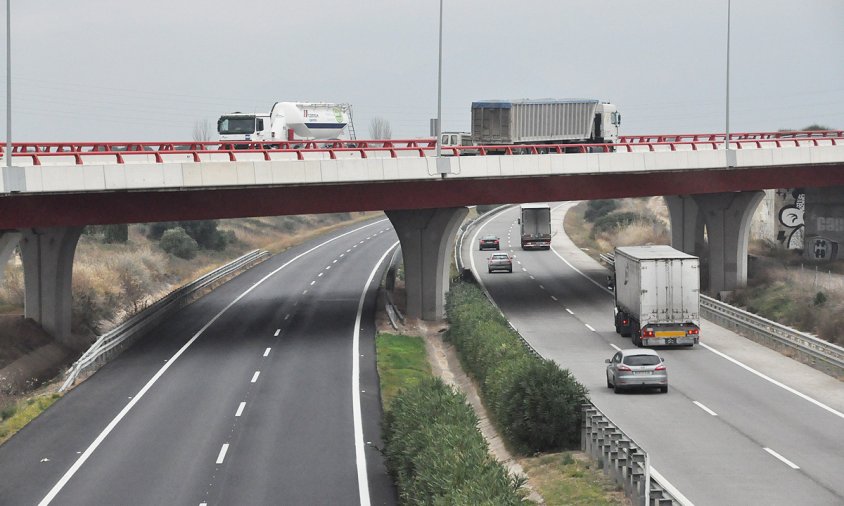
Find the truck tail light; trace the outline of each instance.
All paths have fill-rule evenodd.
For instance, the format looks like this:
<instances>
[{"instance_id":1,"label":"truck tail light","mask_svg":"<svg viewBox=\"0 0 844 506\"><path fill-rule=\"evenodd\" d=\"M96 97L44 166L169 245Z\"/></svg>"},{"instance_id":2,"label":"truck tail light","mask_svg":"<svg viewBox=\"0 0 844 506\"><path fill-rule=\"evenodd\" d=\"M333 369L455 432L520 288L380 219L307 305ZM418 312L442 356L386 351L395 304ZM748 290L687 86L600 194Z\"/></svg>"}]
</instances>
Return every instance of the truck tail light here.
<instances>
[{"instance_id":1,"label":"truck tail light","mask_svg":"<svg viewBox=\"0 0 844 506\"><path fill-rule=\"evenodd\" d=\"M629 325L629 320L627 319L623 319L622 321L622 325L626 325L625 326Z\"/></svg>"},{"instance_id":2,"label":"truck tail light","mask_svg":"<svg viewBox=\"0 0 844 506\"><path fill-rule=\"evenodd\" d=\"M650 329L644 329L642 333L642 337L646 337L647 338L651 337L655 337L655 333L654 330Z\"/></svg>"},{"instance_id":3,"label":"truck tail light","mask_svg":"<svg viewBox=\"0 0 844 506\"><path fill-rule=\"evenodd\" d=\"M700 331L699 329L695 328L694 329L690 329L687 331L687 335L699 335Z\"/></svg>"}]
</instances>

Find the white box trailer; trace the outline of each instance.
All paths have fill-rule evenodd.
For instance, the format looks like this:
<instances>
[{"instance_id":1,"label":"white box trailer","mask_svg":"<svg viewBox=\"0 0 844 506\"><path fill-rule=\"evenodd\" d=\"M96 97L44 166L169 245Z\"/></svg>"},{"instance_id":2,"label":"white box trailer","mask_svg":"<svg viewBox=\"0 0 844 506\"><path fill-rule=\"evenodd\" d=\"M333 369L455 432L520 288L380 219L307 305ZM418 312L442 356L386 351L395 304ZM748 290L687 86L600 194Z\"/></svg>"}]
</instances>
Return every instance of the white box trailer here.
<instances>
[{"instance_id":1,"label":"white box trailer","mask_svg":"<svg viewBox=\"0 0 844 506\"><path fill-rule=\"evenodd\" d=\"M638 346L669 345L693 345L699 342L700 330L699 298L700 284L699 258L664 245L620 247L615 249L614 264L615 324L617 332L624 336L632 336L634 344Z\"/></svg>"},{"instance_id":2,"label":"white box trailer","mask_svg":"<svg viewBox=\"0 0 844 506\"><path fill-rule=\"evenodd\" d=\"M520 217L518 222L520 226L521 247L523 250L532 249L550 249L551 239L550 205L546 204L523 204L520 208Z\"/></svg>"},{"instance_id":3,"label":"white box trailer","mask_svg":"<svg viewBox=\"0 0 844 506\"><path fill-rule=\"evenodd\" d=\"M479 145L546 144L591 143L614 143L618 141L619 128L621 117L615 105L592 99L524 99L522 100L490 100L473 102L471 106L471 120L472 140Z\"/></svg>"}]
</instances>

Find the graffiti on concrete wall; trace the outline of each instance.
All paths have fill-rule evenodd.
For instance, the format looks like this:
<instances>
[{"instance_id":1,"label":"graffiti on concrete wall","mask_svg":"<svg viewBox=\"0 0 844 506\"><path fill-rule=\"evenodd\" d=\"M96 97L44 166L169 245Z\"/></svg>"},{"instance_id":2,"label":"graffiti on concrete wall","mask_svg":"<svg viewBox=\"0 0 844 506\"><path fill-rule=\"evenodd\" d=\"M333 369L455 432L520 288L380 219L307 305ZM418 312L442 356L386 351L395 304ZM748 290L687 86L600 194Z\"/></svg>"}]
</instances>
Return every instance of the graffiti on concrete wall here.
<instances>
[{"instance_id":1,"label":"graffiti on concrete wall","mask_svg":"<svg viewBox=\"0 0 844 506\"><path fill-rule=\"evenodd\" d=\"M805 228L805 241L804 258L815 261L829 261L838 259L840 246L844 241L844 189L838 188L807 189L807 206L804 214Z\"/></svg>"},{"instance_id":2,"label":"graffiti on concrete wall","mask_svg":"<svg viewBox=\"0 0 844 506\"><path fill-rule=\"evenodd\" d=\"M804 215L806 203L806 199L805 194L802 189L781 189L776 191L776 205L779 210L778 214L777 233L776 237L778 242L786 249L804 249Z\"/></svg>"}]
</instances>

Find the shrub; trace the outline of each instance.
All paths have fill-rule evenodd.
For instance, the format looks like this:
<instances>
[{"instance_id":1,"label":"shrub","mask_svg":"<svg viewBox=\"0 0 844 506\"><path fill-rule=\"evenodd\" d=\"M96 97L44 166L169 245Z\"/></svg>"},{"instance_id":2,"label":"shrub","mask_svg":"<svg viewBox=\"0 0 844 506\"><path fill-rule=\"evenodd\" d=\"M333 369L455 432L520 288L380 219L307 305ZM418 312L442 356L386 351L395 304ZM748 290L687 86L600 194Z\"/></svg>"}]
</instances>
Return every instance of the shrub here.
<instances>
[{"instance_id":1,"label":"shrub","mask_svg":"<svg viewBox=\"0 0 844 506\"><path fill-rule=\"evenodd\" d=\"M192 238L200 248L218 251L222 251L229 243L234 242L234 237L233 233L227 233L218 229L218 224L217 220L201 220L197 221L165 222L150 223L148 227L148 238L155 240L161 240L167 232L181 227L185 234Z\"/></svg>"},{"instance_id":2,"label":"shrub","mask_svg":"<svg viewBox=\"0 0 844 506\"><path fill-rule=\"evenodd\" d=\"M165 231L162 235L159 244L164 251L183 259L191 259L196 256L198 249L198 245L196 241L187 234L185 230L180 227L176 227Z\"/></svg>"},{"instance_id":3,"label":"shrub","mask_svg":"<svg viewBox=\"0 0 844 506\"><path fill-rule=\"evenodd\" d=\"M457 393L437 378L427 378L414 387L402 391L394 400L389 411L385 415L383 425L386 465L396 484L402 504L430 504L475 504L516 505L523 503L518 491L523 483L522 479L510 477L504 467L490 456L485 440L477 429L478 420L462 394Z\"/></svg>"},{"instance_id":4,"label":"shrub","mask_svg":"<svg viewBox=\"0 0 844 506\"><path fill-rule=\"evenodd\" d=\"M459 283L451 287L447 303L447 310L450 327L447 337L456 347L464 367L481 386L481 393L492 418L505 439L513 448L526 453L573 448L579 446L580 406L588 400L586 388L575 380L567 370L562 370L554 362L536 357L528 351L520 337L477 287L468 283Z\"/></svg>"},{"instance_id":5,"label":"shrub","mask_svg":"<svg viewBox=\"0 0 844 506\"><path fill-rule=\"evenodd\" d=\"M594 222L598 219L614 211L618 208L618 204L616 200L593 200L587 202L585 211L584 212L584 220L590 222Z\"/></svg>"},{"instance_id":6,"label":"shrub","mask_svg":"<svg viewBox=\"0 0 844 506\"><path fill-rule=\"evenodd\" d=\"M591 233L593 240L598 234L607 233L625 227L629 226L635 222L644 222L651 223L653 220L635 212L615 212L597 219L594 223Z\"/></svg>"}]
</instances>

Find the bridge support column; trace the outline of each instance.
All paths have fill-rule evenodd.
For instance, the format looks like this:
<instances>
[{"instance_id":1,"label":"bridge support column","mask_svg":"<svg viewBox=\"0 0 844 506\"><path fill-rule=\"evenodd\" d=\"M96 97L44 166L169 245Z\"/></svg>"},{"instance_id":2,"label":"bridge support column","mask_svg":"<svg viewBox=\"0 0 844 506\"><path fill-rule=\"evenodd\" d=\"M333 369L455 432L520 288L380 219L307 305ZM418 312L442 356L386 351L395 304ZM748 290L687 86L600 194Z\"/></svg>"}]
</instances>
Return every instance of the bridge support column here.
<instances>
[{"instance_id":1,"label":"bridge support column","mask_svg":"<svg viewBox=\"0 0 844 506\"><path fill-rule=\"evenodd\" d=\"M14 251L20 240L21 234L15 230L7 231L0 231L0 283L2 283L5 273L5 268L9 259Z\"/></svg>"},{"instance_id":2,"label":"bridge support column","mask_svg":"<svg viewBox=\"0 0 844 506\"><path fill-rule=\"evenodd\" d=\"M664 196L669 212L672 238L672 247L689 254L700 256L704 250L704 227L705 221L694 199L690 196Z\"/></svg>"},{"instance_id":3,"label":"bridge support column","mask_svg":"<svg viewBox=\"0 0 844 506\"><path fill-rule=\"evenodd\" d=\"M61 228L29 229L21 231L20 244L24 270L25 290L25 317L33 319L58 341L67 342L71 335L72 279L73 260L77 243L83 229L82 227L65 227Z\"/></svg>"},{"instance_id":4,"label":"bridge support column","mask_svg":"<svg viewBox=\"0 0 844 506\"><path fill-rule=\"evenodd\" d=\"M434 320L442 318L444 314L445 297L449 284L449 268L456 232L469 209L461 207L455 208L387 211L386 213L396 230L401 244L404 266L407 301L406 313L409 317L427 320Z\"/></svg>"},{"instance_id":5,"label":"bridge support column","mask_svg":"<svg viewBox=\"0 0 844 506\"><path fill-rule=\"evenodd\" d=\"M701 194L693 197L705 220L709 246L709 292L716 294L722 291L730 291L747 284L747 250L750 226L754 211L765 195L763 191L750 191L713 194Z\"/></svg>"}]
</instances>

